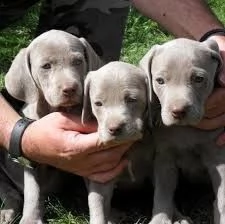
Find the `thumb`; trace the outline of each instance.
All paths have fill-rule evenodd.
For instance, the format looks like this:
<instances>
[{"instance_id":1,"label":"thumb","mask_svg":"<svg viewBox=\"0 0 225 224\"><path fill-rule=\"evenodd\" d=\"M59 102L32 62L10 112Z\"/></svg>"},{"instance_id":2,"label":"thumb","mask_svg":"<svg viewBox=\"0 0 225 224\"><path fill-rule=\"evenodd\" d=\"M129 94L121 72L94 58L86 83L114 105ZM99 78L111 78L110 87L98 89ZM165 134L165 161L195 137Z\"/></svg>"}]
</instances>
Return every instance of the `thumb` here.
<instances>
[{"instance_id":1,"label":"thumb","mask_svg":"<svg viewBox=\"0 0 225 224\"><path fill-rule=\"evenodd\" d=\"M223 66L222 70L219 75L218 78L219 85L222 87L225 87L225 66Z\"/></svg>"},{"instance_id":2,"label":"thumb","mask_svg":"<svg viewBox=\"0 0 225 224\"><path fill-rule=\"evenodd\" d=\"M65 135L66 141L66 147L64 147L68 150L61 152L65 155L64 156L68 155L81 154L90 154L94 152L99 151L98 140L98 133L96 132L88 134L84 134L77 132L72 131L68 132L65 132L66 136Z\"/></svg>"},{"instance_id":3,"label":"thumb","mask_svg":"<svg viewBox=\"0 0 225 224\"><path fill-rule=\"evenodd\" d=\"M97 122L95 121L90 122L84 125L83 125L81 121L81 117L79 116L74 115L70 114L63 113L64 119L65 117L64 125L63 129L66 130L77 131L83 133L89 133L96 132L97 130Z\"/></svg>"},{"instance_id":4,"label":"thumb","mask_svg":"<svg viewBox=\"0 0 225 224\"><path fill-rule=\"evenodd\" d=\"M218 77L218 80L219 84L223 87L225 87L225 64L223 63L220 73ZM221 56L224 63L225 61L225 51L221 51Z\"/></svg>"},{"instance_id":5,"label":"thumb","mask_svg":"<svg viewBox=\"0 0 225 224\"><path fill-rule=\"evenodd\" d=\"M225 144L225 133L222 133L218 138L216 142L217 144L217 145L221 146Z\"/></svg>"}]
</instances>

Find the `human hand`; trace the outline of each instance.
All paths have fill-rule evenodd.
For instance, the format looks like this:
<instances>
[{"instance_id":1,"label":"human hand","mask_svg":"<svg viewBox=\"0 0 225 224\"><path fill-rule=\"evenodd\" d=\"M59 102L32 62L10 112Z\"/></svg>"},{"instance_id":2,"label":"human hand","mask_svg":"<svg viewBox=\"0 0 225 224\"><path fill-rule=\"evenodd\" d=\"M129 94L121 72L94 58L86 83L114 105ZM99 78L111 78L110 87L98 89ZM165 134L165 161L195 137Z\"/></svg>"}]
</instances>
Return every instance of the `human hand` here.
<instances>
[{"instance_id":1,"label":"human hand","mask_svg":"<svg viewBox=\"0 0 225 224\"><path fill-rule=\"evenodd\" d=\"M22 138L22 149L25 156L30 159L37 162L50 165L55 167L78 175L83 176L95 181L102 182L106 182L117 176L127 164L127 160L123 156L132 144L129 143L118 146L104 145L99 144L98 139L98 135L95 124L91 124L84 127L81 123L80 118L67 114L56 112L48 115L30 124L27 129L26 129Z\"/></svg>"},{"instance_id":2,"label":"human hand","mask_svg":"<svg viewBox=\"0 0 225 224\"><path fill-rule=\"evenodd\" d=\"M224 62L222 66L221 71L218 77L218 82L220 86L220 87L215 89L207 101L206 105L206 109L205 116L202 120L197 126L199 128L207 130L210 130L218 128L223 127L225 126L225 78L225 37L223 36L212 36L211 38L217 41L218 44L220 49L221 56ZM218 137L217 142L218 145L221 145L225 144L225 132Z\"/></svg>"}]
</instances>

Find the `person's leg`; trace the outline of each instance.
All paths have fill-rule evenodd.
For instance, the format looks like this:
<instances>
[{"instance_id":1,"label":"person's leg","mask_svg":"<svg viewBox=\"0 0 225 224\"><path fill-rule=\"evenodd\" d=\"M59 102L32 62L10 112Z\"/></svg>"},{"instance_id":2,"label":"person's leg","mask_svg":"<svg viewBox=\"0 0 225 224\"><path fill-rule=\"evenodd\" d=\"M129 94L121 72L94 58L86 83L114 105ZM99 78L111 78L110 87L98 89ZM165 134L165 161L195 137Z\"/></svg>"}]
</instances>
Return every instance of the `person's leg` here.
<instances>
[{"instance_id":1,"label":"person's leg","mask_svg":"<svg viewBox=\"0 0 225 224\"><path fill-rule=\"evenodd\" d=\"M7 27L21 18L27 12L28 8L29 8L39 1L40 0L17 0L19 1L11 0L4 0L0 1L0 30L5 28Z\"/></svg>"},{"instance_id":2,"label":"person's leg","mask_svg":"<svg viewBox=\"0 0 225 224\"><path fill-rule=\"evenodd\" d=\"M57 29L66 31L80 37L85 37L95 50L98 55L106 62L117 60L119 59L122 42L122 40L125 24L129 8L129 1L123 0L85 0L46 0L42 6L39 23L37 31L37 35L41 34L41 33L51 29Z\"/></svg>"}]
</instances>

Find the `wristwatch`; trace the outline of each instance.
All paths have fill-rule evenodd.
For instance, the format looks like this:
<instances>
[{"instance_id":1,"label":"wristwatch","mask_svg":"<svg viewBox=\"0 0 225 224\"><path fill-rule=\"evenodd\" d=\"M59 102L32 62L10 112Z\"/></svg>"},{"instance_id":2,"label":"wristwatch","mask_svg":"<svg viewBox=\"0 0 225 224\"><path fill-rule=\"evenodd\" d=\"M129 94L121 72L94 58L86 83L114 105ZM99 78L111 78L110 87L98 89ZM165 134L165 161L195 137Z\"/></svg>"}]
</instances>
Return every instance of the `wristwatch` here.
<instances>
[{"instance_id":1,"label":"wristwatch","mask_svg":"<svg viewBox=\"0 0 225 224\"><path fill-rule=\"evenodd\" d=\"M203 35L201 37L199 40L201 42L202 42L208 39L209 37L217 35L218 36L225 36L225 28L215 28L217 29L212 29L208 31Z\"/></svg>"},{"instance_id":2,"label":"wristwatch","mask_svg":"<svg viewBox=\"0 0 225 224\"><path fill-rule=\"evenodd\" d=\"M24 157L22 151L21 144L21 140L25 130L31 123L35 121L35 120L24 117L18 120L13 128L10 139L9 148L8 150L9 156L14 162L17 162L26 167L33 168L34 168L33 163L33 162Z\"/></svg>"}]
</instances>

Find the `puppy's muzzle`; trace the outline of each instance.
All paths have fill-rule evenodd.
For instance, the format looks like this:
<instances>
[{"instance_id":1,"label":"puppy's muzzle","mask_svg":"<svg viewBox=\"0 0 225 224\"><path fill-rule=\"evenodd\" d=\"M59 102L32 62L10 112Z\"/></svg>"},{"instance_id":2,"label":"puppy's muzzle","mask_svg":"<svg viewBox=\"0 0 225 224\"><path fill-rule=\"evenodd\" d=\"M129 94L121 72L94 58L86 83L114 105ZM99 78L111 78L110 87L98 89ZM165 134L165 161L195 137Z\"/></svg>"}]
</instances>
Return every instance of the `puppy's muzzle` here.
<instances>
[{"instance_id":1,"label":"puppy's muzzle","mask_svg":"<svg viewBox=\"0 0 225 224\"><path fill-rule=\"evenodd\" d=\"M171 110L171 114L174 119L180 120L185 119L190 109L190 106L188 105L186 105L181 107L173 106Z\"/></svg>"},{"instance_id":2,"label":"puppy's muzzle","mask_svg":"<svg viewBox=\"0 0 225 224\"><path fill-rule=\"evenodd\" d=\"M62 89L62 93L64 97L71 97L75 96L78 88L78 84L76 83L71 83L73 84L68 84L63 86Z\"/></svg>"},{"instance_id":3,"label":"puppy's muzzle","mask_svg":"<svg viewBox=\"0 0 225 224\"><path fill-rule=\"evenodd\" d=\"M114 136L118 136L122 134L125 126L125 123L119 123L117 124L112 124L108 125L108 130L107 130L110 135Z\"/></svg>"}]
</instances>

